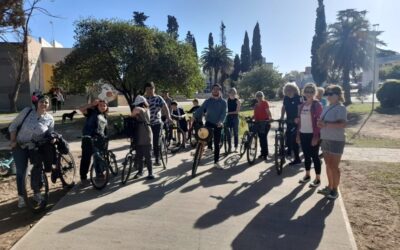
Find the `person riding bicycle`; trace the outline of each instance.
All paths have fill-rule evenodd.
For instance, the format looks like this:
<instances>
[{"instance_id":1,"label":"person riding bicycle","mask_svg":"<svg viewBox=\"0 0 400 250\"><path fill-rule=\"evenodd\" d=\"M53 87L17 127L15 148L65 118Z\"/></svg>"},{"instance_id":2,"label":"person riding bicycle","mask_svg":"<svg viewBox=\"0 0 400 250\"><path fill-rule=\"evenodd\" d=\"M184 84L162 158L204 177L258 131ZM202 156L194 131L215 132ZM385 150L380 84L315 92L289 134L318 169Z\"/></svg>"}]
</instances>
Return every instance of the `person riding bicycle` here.
<instances>
[{"instance_id":1,"label":"person riding bicycle","mask_svg":"<svg viewBox=\"0 0 400 250\"><path fill-rule=\"evenodd\" d=\"M235 88L231 88L229 91L229 97L227 101L228 109L228 111L226 119L226 124L228 128L233 130L234 144L234 152L237 153L238 146L239 142L239 115L241 104L237 94L237 90ZM231 139L232 135L233 134L229 133L229 146L231 149Z\"/></svg>"},{"instance_id":2,"label":"person riding bicycle","mask_svg":"<svg viewBox=\"0 0 400 250\"><path fill-rule=\"evenodd\" d=\"M133 116L136 124L133 134L135 149L135 164L138 170L137 174L134 177L135 180L143 175L143 165L145 160L148 171L147 179L154 179L153 172L151 156L152 145L153 139L153 134L150 126L150 122L149 105L145 97L139 95L136 98L134 104L135 107L132 111L132 118Z\"/></svg>"},{"instance_id":3,"label":"person riding bicycle","mask_svg":"<svg viewBox=\"0 0 400 250\"><path fill-rule=\"evenodd\" d=\"M155 166L161 166L160 159L160 139L161 131L163 123L161 117L161 110L166 117L167 122L172 122L170 115L170 112L166 103L164 99L160 96L155 94L155 84L152 82L150 82L145 85L145 97L149 105L150 111L150 122L152 130L153 136L153 151L155 159Z\"/></svg>"},{"instance_id":4,"label":"person riding bicycle","mask_svg":"<svg viewBox=\"0 0 400 250\"><path fill-rule=\"evenodd\" d=\"M42 199L39 188L41 182L40 178L41 174L42 165L45 159L40 156L50 155L45 153L39 154L34 151L35 145L32 141L40 141L44 139L47 132L52 132L54 129L54 117L47 112L49 107L50 97L43 95L38 95L34 104L34 108L28 107L22 110L19 114L13 121L9 127L10 137L10 144L15 162L17 171L16 176L18 195L18 208L26 207L23 196L25 192L24 187L24 177L28 164L28 160L29 158L34 165L31 173L32 183L35 199L39 204Z\"/></svg>"},{"instance_id":5,"label":"person riding bicycle","mask_svg":"<svg viewBox=\"0 0 400 250\"><path fill-rule=\"evenodd\" d=\"M212 96L204 102L201 106L194 114L195 120L201 120L203 116L205 110L207 110L205 117L206 122L205 126L209 129L213 129L214 151L214 167L219 168L217 169L222 169L219 163L219 158L220 148L219 146L221 138L221 134L224 120L225 120L227 112L227 102L222 98L221 91L221 86L218 84L214 84L212 87ZM212 141L209 141L209 148L211 147Z\"/></svg>"},{"instance_id":6,"label":"person riding bicycle","mask_svg":"<svg viewBox=\"0 0 400 250\"><path fill-rule=\"evenodd\" d=\"M107 136L107 124L108 126L107 118L107 114L109 109L107 101L103 100L96 99L91 103L80 107L80 110L86 118L85 124L83 130L82 142L81 146L82 150L82 156L80 164L80 178L82 184L87 184L87 176L90 164L91 164L91 158L93 153L92 138L95 137L103 138Z\"/></svg>"},{"instance_id":7,"label":"person riding bicycle","mask_svg":"<svg viewBox=\"0 0 400 250\"><path fill-rule=\"evenodd\" d=\"M254 107L254 116L255 124L254 128L256 131L258 135L260 143L261 150L259 158L266 160L268 156L269 152L268 147L268 133L271 127L270 123L268 123L268 120L272 119L272 117L267 100L265 100L264 93L260 91L259 91L255 94L257 101L257 102Z\"/></svg>"},{"instance_id":8,"label":"person riding bicycle","mask_svg":"<svg viewBox=\"0 0 400 250\"><path fill-rule=\"evenodd\" d=\"M284 95L285 95L281 112L281 120L283 120L286 112L287 132L285 133L286 137L286 144L288 148L286 155L291 156L293 151L294 156L294 160L288 165L292 165L290 166L301 164L301 160L299 154L299 146L296 142L297 132L297 125L294 120L298 117L298 112L299 106L303 103L303 99L300 95L300 90L295 82L290 82L285 84L283 91Z\"/></svg>"},{"instance_id":9,"label":"person riding bicycle","mask_svg":"<svg viewBox=\"0 0 400 250\"><path fill-rule=\"evenodd\" d=\"M178 107L178 103L174 101L171 104L171 118L177 121L177 126L185 133L187 133L188 129L188 123L187 125L186 115L184 111L181 107ZM185 148L185 141L186 136L184 135L181 142L181 140L178 141L182 143L183 148ZM177 145L177 146L181 146L179 142ZM177 135L180 136L182 135Z\"/></svg>"}]
</instances>

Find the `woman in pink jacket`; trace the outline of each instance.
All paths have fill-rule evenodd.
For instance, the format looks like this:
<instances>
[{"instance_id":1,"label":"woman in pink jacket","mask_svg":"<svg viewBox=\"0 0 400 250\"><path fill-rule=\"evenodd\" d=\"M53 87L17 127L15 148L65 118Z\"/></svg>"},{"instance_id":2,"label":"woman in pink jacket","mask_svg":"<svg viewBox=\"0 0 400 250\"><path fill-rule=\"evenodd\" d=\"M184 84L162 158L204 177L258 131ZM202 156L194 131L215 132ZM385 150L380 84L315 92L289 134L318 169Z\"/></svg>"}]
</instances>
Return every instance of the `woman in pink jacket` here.
<instances>
[{"instance_id":1,"label":"woman in pink jacket","mask_svg":"<svg viewBox=\"0 0 400 250\"><path fill-rule=\"evenodd\" d=\"M316 175L315 179L310 185L312 188L320 186L321 162L319 156L320 133L320 129L317 125L319 119L322 112L322 107L319 101L315 97L317 92L317 88L315 84L310 83L306 85L303 90L303 94L306 98L306 101L300 106L299 111L299 116L297 120L299 124L298 128L297 139L297 143L301 144L302 149L304 156L305 162L306 174L299 182L302 184L308 183L311 179L310 173L311 165L313 162Z\"/></svg>"}]
</instances>

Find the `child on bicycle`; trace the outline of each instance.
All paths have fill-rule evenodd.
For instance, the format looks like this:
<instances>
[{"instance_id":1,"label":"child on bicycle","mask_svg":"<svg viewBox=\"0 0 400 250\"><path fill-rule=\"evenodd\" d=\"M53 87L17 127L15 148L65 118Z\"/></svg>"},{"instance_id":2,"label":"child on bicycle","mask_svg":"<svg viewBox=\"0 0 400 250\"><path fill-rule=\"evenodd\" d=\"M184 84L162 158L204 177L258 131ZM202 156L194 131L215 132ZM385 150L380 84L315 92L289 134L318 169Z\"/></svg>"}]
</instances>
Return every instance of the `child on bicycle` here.
<instances>
[{"instance_id":1,"label":"child on bicycle","mask_svg":"<svg viewBox=\"0 0 400 250\"><path fill-rule=\"evenodd\" d=\"M139 95L136 98L134 104L135 108L133 109L131 114L135 121L135 129L133 132L133 140L135 147L136 154L135 157L135 164L138 170L137 174L134 177L134 179L140 178L143 174L143 165L145 161L148 170L148 174L147 179L154 179L152 167L151 153L152 149L153 134L151 128L150 124L150 120L149 105L145 97Z\"/></svg>"},{"instance_id":2,"label":"child on bicycle","mask_svg":"<svg viewBox=\"0 0 400 250\"><path fill-rule=\"evenodd\" d=\"M184 111L181 107L178 107L178 103L174 101L171 104L172 114L171 115L172 119L176 120L177 121L177 125L185 134L188 130L188 127L186 119L186 115ZM178 134L179 140L183 145L184 148L185 146L185 142L183 141L186 137L184 134L183 137L182 141L180 137L183 136L180 134ZM178 145L176 146L180 146L179 142Z\"/></svg>"}]
</instances>

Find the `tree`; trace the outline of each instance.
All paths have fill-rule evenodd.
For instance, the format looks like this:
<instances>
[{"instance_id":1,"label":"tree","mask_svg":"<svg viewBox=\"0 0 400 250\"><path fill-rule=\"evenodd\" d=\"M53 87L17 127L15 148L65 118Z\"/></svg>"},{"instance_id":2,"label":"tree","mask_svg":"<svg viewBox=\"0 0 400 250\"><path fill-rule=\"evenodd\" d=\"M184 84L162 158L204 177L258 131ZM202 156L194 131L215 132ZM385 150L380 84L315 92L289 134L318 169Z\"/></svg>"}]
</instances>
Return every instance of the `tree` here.
<instances>
[{"instance_id":1,"label":"tree","mask_svg":"<svg viewBox=\"0 0 400 250\"><path fill-rule=\"evenodd\" d=\"M135 25L138 26L142 27L146 27L145 22L149 16L145 15L144 12L139 12L135 11L134 13L133 11L133 20Z\"/></svg>"},{"instance_id":2,"label":"tree","mask_svg":"<svg viewBox=\"0 0 400 250\"><path fill-rule=\"evenodd\" d=\"M4 0L0 2L0 39L6 42L6 38L4 36L8 33L12 32L21 27L22 27L25 22L25 14L23 8L23 1L21 0Z\"/></svg>"},{"instance_id":3,"label":"tree","mask_svg":"<svg viewBox=\"0 0 400 250\"><path fill-rule=\"evenodd\" d=\"M372 52L375 46L374 39L371 35L370 26L369 22L366 18L366 11L357 11L353 9L346 9L348 10L339 11L337 17L337 22L329 26L328 38L326 43L321 47L319 56L327 63L327 67L339 70L342 74L343 87L345 95L345 104L347 105L351 104L350 85L350 73L362 68L366 68L370 65ZM373 35L378 35L382 32L377 32ZM384 43L378 41L379 45Z\"/></svg>"},{"instance_id":4,"label":"tree","mask_svg":"<svg viewBox=\"0 0 400 250\"><path fill-rule=\"evenodd\" d=\"M195 38L193 34L189 31L188 31L185 39L186 43L190 44L192 47L196 55L196 59L197 57L197 46Z\"/></svg>"},{"instance_id":5,"label":"tree","mask_svg":"<svg viewBox=\"0 0 400 250\"><path fill-rule=\"evenodd\" d=\"M213 48L214 46L214 41L212 33L210 31L208 39L209 49Z\"/></svg>"},{"instance_id":6,"label":"tree","mask_svg":"<svg viewBox=\"0 0 400 250\"><path fill-rule=\"evenodd\" d=\"M243 73L249 71L251 67L251 54L250 50L249 39L247 31L246 30L243 44L241 48L241 55L240 60L241 58L241 70Z\"/></svg>"},{"instance_id":7,"label":"tree","mask_svg":"<svg viewBox=\"0 0 400 250\"><path fill-rule=\"evenodd\" d=\"M221 32L220 35L220 42L222 46L227 47L226 40L225 29L226 27L223 22L221 22L220 31Z\"/></svg>"},{"instance_id":8,"label":"tree","mask_svg":"<svg viewBox=\"0 0 400 250\"><path fill-rule=\"evenodd\" d=\"M172 37L176 40L177 40L179 36L178 32L179 26L177 20L174 16L168 15L168 21L167 28L168 26L167 33Z\"/></svg>"},{"instance_id":9,"label":"tree","mask_svg":"<svg viewBox=\"0 0 400 250\"><path fill-rule=\"evenodd\" d=\"M323 62L319 62L321 58L318 55L318 51L323 44L327 42L327 26L325 18L325 9L324 5L323 0L318 0L318 7L316 11L317 15L315 27L315 34L313 38L311 50L311 72L314 80L317 85L320 86L326 81L328 74L327 70L324 66Z\"/></svg>"},{"instance_id":10,"label":"tree","mask_svg":"<svg viewBox=\"0 0 400 250\"><path fill-rule=\"evenodd\" d=\"M232 58L231 60L232 51L229 49L221 45L216 45L212 48L205 48L202 54L201 59L204 73L205 72L213 72L214 74L214 83L222 83L222 81L218 81L218 78L219 74L223 74L229 72L231 67L232 67Z\"/></svg>"},{"instance_id":11,"label":"tree","mask_svg":"<svg viewBox=\"0 0 400 250\"><path fill-rule=\"evenodd\" d=\"M240 74L241 68L241 63L240 58L238 54L236 54L234 59L233 66L233 71L230 77L233 82L239 81L238 80Z\"/></svg>"},{"instance_id":12,"label":"tree","mask_svg":"<svg viewBox=\"0 0 400 250\"><path fill-rule=\"evenodd\" d=\"M171 92L178 92L189 96L203 87L203 82L194 52L190 45L178 42L166 33L151 29L135 26L128 22L123 21L107 20L86 19L77 23L75 30L76 43L72 52L67 56L63 62L59 62L56 66L53 80L54 84L61 85L68 83L77 87L86 86L98 82L107 82L124 95L128 103L132 104L136 95L143 90L144 83L154 80L159 88L166 88Z\"/></svg>"},{"instance_id":13,"label":"tree","mask_svg":"<svg viewBox=\"0 0 400 250\"><path fill-rule=\"evenodd\" d=\"M251 71L244 75L240 81L238 86L240 94L245 98L249 98L254 96L257 91L261 91L265 94L270 98L275 97L277 90L284 82L282 76L276 69L272 69L265 65L263 65L254 67Z\"/></svg>"},{"instance_id":14,"label":"tree","mask_svg":"<svg viewBox=\"0 0 400 250\"><path fill-rule=\"evenodd\" d=\"M253 34L251 52L251 62L252 66L259 65L263 63L262 49L261 44L261 37L259 23L257 22L254 29Z\"/></svg>"},{"instance_id":15,"label":"tree","mask_svg":"<svg viewBox=\"0 0 400 250\"><path fill-rule=\"evenodd\" d=\"M379 71L380 78L381 80L394 79L400 80L400 65L396 65L394 66L385 68Z\"/></svg>"}]
</instances>

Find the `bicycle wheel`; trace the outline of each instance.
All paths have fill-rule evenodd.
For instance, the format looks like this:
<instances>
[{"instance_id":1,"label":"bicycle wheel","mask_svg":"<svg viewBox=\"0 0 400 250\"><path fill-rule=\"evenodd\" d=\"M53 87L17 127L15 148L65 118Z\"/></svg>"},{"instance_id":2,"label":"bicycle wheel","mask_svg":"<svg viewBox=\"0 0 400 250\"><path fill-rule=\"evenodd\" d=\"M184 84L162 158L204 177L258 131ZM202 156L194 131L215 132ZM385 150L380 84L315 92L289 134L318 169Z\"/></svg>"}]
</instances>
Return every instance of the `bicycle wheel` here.
<instances>
[{"instance_id":1,"label":"bicycle wheel","mask_svg":"<svg viewBox=\"0 0 400 250\"><path fill-rule=\"evenodd\" d=\"M76 168L76 167L74 159L71 153L69 153L65 155L60 154L59 158L60 160L57 167L59 168L59 176L63 185L69 188L73 187L75 183L74 178L75 180Z\"/></svg>"},{"instance_id":2,"label":"bicycle wheel","mask_svg":"<svg viewBox=\"0 0 400 250\"><path fill-rule=\"evenodd\" d=\"M284 148L283 150L281 149L285 147L282 144L282 137L280 134L276 134L275 137L275 167L278 175L280 175L282 173L282 169L283 167L285 154L284 153Z\"/></svg>"},{"instance_id":3,"label":"bicycle wheel","mask_svg":"<svg viewBox=\"0 0 400 250\"><path fill-rule=\"evenodd\" d=\"M168 157L167 153L168 151L165 141L165 137L162 137L160 141L160 156L164 170L167 168Z\"/></svg>"},{"instance_id":4,"label":"bicycle wheel","mask_svg":"<svg viewBox=\"0 0 400 250\"><path fill-rule=\"evenodd\" d=\"M49 186L47 177L43 169L39 166L34 167L33 165L29 164L26 170L24 181L24 191L25 189L24 198L25 202L27 206L32 212L37 213L42 211L46 208L48 200L49 194Z\"/></svg>"},{"instance_id":5,"label":"bicycle wheel","mask_svg":"<svg viewBox=\"0 0 400 250\"><path fill-rule=\"evenodd\" d=\"M230 154L231 152L231 135L229 129L226 129L224 135L224 149L226 153L226 154Z\"/></svg>"},{"instance_id":6,"label":"bicycle wheel","mask_svg":"<svg viewBox=\"0 0 400 250\"><path fill-rule=\"evenodd\" d=\"M201 143L198 143L195 154L192 169L192 176L190 177L194 178L196 175L198 166L200 162L204 147L205 146Z\"/></svg>"},{"instance_id":7,"label":"bicycle wheel","mask_svg":"<svg viewBox=\"0 0 400 250\"><path fill-rule=\"evenodd\" d=\"M115 177L118 173L118 166L115 154L110 150L108 150L107 163L108 167L109 166L111 172Z\"/></svg>"},{"instance_id":8,"label":"bicycle wheel","mask_svg":"<svg viewBox=\"0 0 400 250\"><path fill-rule=\"evenodd\" d=\"M195 130L193 127L192 129L189 133L189 137L190 145L192 148L195 148L198 142L196 138L195 131Z\"/></svg>"},{"instance_id":9,"label":"bicycle wheel","mask_svg":"<svg viewBox=\"0 0 400 250\"><path fill-rule=\"evenodd\" d=\"M244 157L243 156L245 153L247 149L248 145L249 132L247 131L246 130L242 137L240 148L239 154L240 152L240 157Z\"/></svg>"},{"instance_id":10,"label":"bicycle wheel","mask_svg":"<svg viewBox=\"0 0 400 250\"><path fill-rule=\"evenodd\" d=\"M109 179L109 173L110 169L105 160L100 156L94 156L94 162L91 166L90 171L90 178L91 182L94 187L95 188L99 190L103 189L107 184Z\"/></svg>"},{"instance_id":11,"label":"bicycle wheel","mask_svg":"<svg viewBox=\"0 0 400 250\"><path fill-rule=\"evenodd\" d=\"M7 176L9 173L11 169L12 168L10 168L5 164L0 164L0 176Z\"/></svg>"},{"instance_id":12,"label":"bicycle wheel","mask_svg":"<svg viewBox=\"0 0 400 250\"><path fill-rule=\"evenodd\" d=\"M258 143L257 141L257 137L258 136L255 135L251 136L248 143L247 154L247 160L250 165L254 164L256 159L257 151L257 147Z\"/></svg>"},{"instance_id":13,"label":"bicycle wheel","mask_svg":"<svg viewBox=\"0 0 400 250\"><path fill-rule=\"evenodd\" d=\"M134 156L132 154L128 154L125 159L124 161L122 170L121 175L121 182L122 184L126 184L127 180L129 179L130 173L131 173L134 162Z\"/></svg>"}]
</instances>

